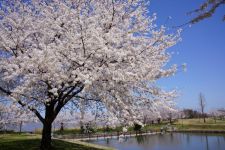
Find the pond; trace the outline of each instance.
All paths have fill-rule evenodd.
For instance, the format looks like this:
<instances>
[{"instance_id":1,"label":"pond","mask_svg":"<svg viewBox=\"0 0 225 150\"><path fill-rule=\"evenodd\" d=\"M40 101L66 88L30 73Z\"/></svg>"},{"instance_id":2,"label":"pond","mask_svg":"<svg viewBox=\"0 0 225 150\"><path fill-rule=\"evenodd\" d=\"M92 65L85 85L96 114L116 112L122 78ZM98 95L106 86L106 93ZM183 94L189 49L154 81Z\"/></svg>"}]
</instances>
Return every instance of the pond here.
<instances>
[{"instance_id":1,"label":"pond","mask_svg":"<svg viewBox=\"0 0 225 150\"><path fill-rule=\"evenodd\" d=\"M209 134L187 133L165 133L167 134L147 135L139 136L135 137L111 138L107 139L89 140L88 142L95 144L106 146L113 147L119 150L225 150L225 135L220 134Z\"/></svg>"}]
</instances>

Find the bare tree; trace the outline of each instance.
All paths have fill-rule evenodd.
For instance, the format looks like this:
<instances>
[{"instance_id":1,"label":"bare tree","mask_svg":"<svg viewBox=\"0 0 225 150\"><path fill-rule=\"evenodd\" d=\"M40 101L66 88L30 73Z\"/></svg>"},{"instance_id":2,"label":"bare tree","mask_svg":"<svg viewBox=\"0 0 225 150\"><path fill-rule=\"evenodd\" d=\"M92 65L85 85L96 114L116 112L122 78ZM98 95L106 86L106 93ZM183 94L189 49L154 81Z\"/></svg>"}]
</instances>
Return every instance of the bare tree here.
<instances>
[{"instance_id":1,"label":"bare tree","mask_svg":"<svg viewBox=\"0 0 225 150\"><path fill-rule=\"evenodd\" d=\"M204 122L205 123L206 122L205 119L205 115L204 111L205 109L206 103L204 95L201 93L199 95L199 102L202 118L203 116Z\"/></svg>"}]
</instances>

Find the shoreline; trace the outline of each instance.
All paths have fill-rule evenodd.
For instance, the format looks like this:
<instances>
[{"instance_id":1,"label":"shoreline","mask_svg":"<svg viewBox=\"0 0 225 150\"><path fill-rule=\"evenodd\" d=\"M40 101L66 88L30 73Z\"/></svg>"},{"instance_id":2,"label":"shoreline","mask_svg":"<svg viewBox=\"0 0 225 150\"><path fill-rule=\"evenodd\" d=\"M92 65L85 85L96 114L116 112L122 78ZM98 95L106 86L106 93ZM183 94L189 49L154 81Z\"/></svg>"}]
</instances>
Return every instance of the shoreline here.
<instances>
[{"instance_id":1,"label":"shoreline","mask_svg":"<svg viewBox=\"0 0 225 150\"><path fill-rule=\"evenodd\" d=\"M184 130L180 129L182 130L168 131L166 132L182 132L189 133L187 132L194 133L220 133L225 134L225 130L209 130L205 129L207 130L202 129L204 130L196 129L188 129Z\"/></svg>"},{"instance_id":2,"label":"shoreline","mask_svg":"<svg viewBox=\"0 0 225 150\"><path fill-rule=\"evenodd\" d=\"M84 134L64 134L66 135L60 134L54 134L54 136L53 137L57 139L76 139L81 140L98 139L102 139L116 137L128 137L140 135L150 135L159 134L162 132L158 131L144 131L140 132L129 132L123 133L121 132L107 133L102 134L104 133Z\"/></svg>"},{"instance_id":3,"label":"shoreline","mask_svg":"<svg viewBox=\"0 0 225 150\"><path fill-rule=\"evenodd\" d=\"M97 137L83 138L74 139L72 140L84 141L93 140L100 139L104 139L117 138L132 137L143 135L152 135L161 134L161 132L154 132L152 133L144 133L130 134L120 134L119 136L115 135L111 136L112 135L104 136Z\"/></svg>"},{"instance_id":4,"label":"shoreline","mask_svg":"<svg viewBox=\"0 0 225 150\"><path fill-rule=\"evenodd\" d=\"M52 138L55 139L60 140L73 143L79 144L91 147L98 148L106 150L114 150L116 149L112 147L108 147L96 144L89 143L88 140L92 140L105 139L117 138L132 137L143 135L152 135L161 134L161 132L155 132L151 133L145 133L129 134L120 134L119 136L115 135L111 136L112 135L104 136L97 137L83 138L66 139L65 137L65 139L59 138Z\"/></svg>"}]
</instances>

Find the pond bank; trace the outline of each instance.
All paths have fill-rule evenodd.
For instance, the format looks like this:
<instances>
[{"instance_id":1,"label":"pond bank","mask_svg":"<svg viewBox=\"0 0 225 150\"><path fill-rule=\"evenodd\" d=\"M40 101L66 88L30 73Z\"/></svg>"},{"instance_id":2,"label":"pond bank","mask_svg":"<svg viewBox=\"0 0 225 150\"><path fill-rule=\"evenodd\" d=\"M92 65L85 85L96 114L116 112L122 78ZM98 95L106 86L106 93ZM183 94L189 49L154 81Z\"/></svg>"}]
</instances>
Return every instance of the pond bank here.
<instances>
[{"instance_id":1,"label":"pond bank","mask_svg":"<svg viewBox=\"0 0 225 150\"><path fill-rule=\"evenodd\" d=\"M71 143L85 146L86 147L94 148L102 150L116 150L114 148L106 146L103 146L98 144L94 144L86 142L81 141L78 139L58 139L56 140L61 140L62 141Z\"/></svg>"},{"instance_id":2,"label":"pond bank","mask_svg":"<svg viewBox=\"0 0 225 150\"><path fill-rule=\"evenodd\" d=\"M140 132L142 133L132 134L128 133L117 135L113 134L115 135L111 134L105 135L91 135L90 137L78 138L65 138L65 135L63 139L63 137L57 138L56 139L71 140L83 141L97 139L105 139L112 138L127 137L133 137L143 135L150 135L161 134L161 132Z\"/></svg>"},{"instance_id":3,"label":"pond bank","mask_svg":"<svg viewBox=\"0 0 225 150\"><path fill-rule=\"evenodd\" d=\"M91 140L106 139L119 138L132 137L144 135L152 135L161 134L161 132L144 132L146 133L140 132L142 133L129 134L129 132L128 132L124 134L120 134L119 136L111 134L106 135L102 136L97 136L85 138L68 139L64 138L60 137L62 138L55 138L53 139L61 140L67 142L73 143L86 146L100 149L107 150L115 150L114 148L106 146L102 146L97 144L94 144L86 142L86 141Z\"/></svg>"},{"instance_id":4,"label":"pond bank","mask_svg":"<svg viewBox=\"0 0 225 150\"><path fill-rule=\"evenodd\" d=\"M182 130L168 131L171 132L184 132L187 133L185 132L196 133L218 133L225 134L225 130L206 130L192 129L188 129L186 130Z\"/></svg>"},{"instance_id":5,"label":"pond bank","mask_svg":"<svg viewBox=\"0 0 225 150\"><path fill-rule=\"evenodd\" d=\"M144 131L136 131L120 132L103 133L97 133L81 134L75 134L77 133L73 134L74 133L66 134L54 134L53 137L59 139L76 139L80 140L91 139L111 138L116 137L127 137L141 135L152 135L161 133L160 131L146 130Z\"/></svg>"}]
</instances>

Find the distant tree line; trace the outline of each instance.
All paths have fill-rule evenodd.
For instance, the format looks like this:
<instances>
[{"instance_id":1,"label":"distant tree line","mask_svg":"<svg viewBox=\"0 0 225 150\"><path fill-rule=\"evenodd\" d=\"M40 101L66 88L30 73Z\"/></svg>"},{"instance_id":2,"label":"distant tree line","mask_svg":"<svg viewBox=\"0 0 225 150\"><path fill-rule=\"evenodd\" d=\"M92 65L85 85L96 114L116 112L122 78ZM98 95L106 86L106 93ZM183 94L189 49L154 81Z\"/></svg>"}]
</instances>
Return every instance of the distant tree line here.
<instances>
[{"instance_id":1,"label":"distant tree line","mask_svg":"<svg viewBox=\"0 0 225 150\"><path fill-rule=\"evenodd\" d=\"M195 118L203 117L204 116L202 115L206 116L208 115L204 113L205 114L201 114L203 113L197 111L198 110L188 109L184 109L183 112L184 116L183 117L188 119Z\"/></svg>"},{"instance_id":2,"label":"distant tree line","mask_svg":"<svg viewBox=\"0 0 225 150\"><path fill-rule=\"evenodd\" d=\"M183 109L182 112L183 116L182 114L182 118L189 119L196 118L213 117L221 120L225 119L225 109L223 108L217 109L213 111L212 111L209 113L203 113L199 111L191 109L187 108L189 109Z\"/></svg>"}]
</instances>

